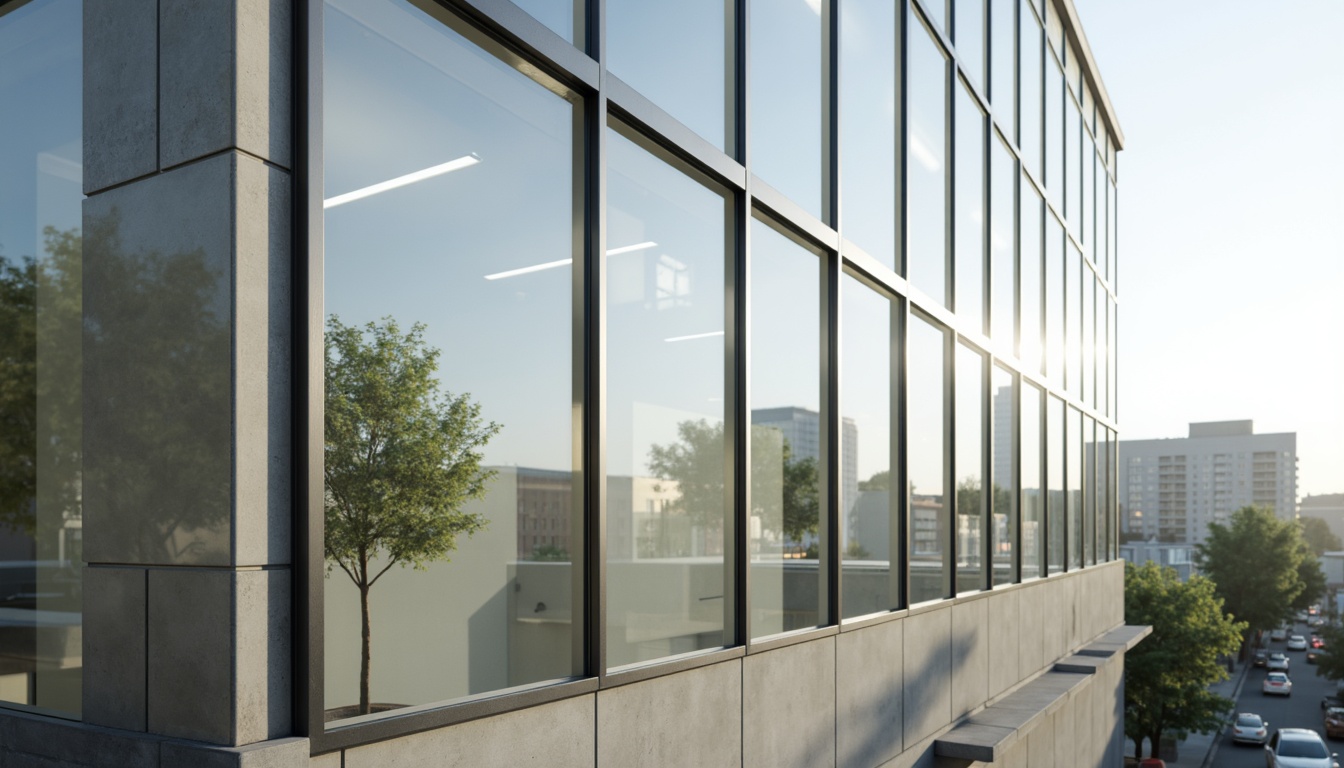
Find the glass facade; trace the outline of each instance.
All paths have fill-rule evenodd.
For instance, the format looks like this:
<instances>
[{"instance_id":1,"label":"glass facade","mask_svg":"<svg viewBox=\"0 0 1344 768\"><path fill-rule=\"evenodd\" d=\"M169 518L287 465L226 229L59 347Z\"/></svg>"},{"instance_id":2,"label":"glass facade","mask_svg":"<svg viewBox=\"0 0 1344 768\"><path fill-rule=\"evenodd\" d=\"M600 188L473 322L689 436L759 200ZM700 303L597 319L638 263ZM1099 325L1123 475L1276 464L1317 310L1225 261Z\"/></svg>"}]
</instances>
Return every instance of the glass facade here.
<instances>
[{"instance_id":1,"label":"glass facade","mask_svg":"<svg viewBox=\"0 0 1344 768\"><path fill-rule=\"evenodd\" d=\"M18 706L64 717L81 716L83 593L83 405L82 304L84 249L81 215L83 171L82 108L82 3L77 0L38 0L0 7L0 107L7 115L0 130L0 706Z\"/></svg>"},{"instance_id":2,"label":"glass facade","mask_svg":"<svg viewBox=\"0 0 1344 768\"><path fill-rule=\"evenodd\" d=\"M1117 143L1052 5L1027 1L699 0L661 7L629 0L459 4L452 0L323 0L313 4L314 87L305 180L313 186L311 282L284 296L316 308L307 390L317 424L306 448L312 512L308 557L325 568L309 589L317 721L336 733L395 716L508 708L543 691L634 680L891 616L915 606L1115 559ZM0 161L0 705L79 718L86 572L83 520L119 467L84 450L89 418L146 442L137 453L171 455L160 474L193 476L212 493L169 492L138 506L139 525L96 529L141 563L232 567L227 470L230 417L204 408L111 423L107 407L124 389L137 416L171 393L106 384L95 373L137 336L88 299L123 292L107 247L84 270L84 226L99 246L84 187L82 2L75 0L0 2L0 103L7 113ZM126 260L158 291L184 274L196 281L150 322L189 318L168 351L229 357L232 295L191 253ZM185 375L163 378L209 403L229 402L230 370L179 357ZM172 504L196 515L144 521Z\"/></svg>"}]
</instances>

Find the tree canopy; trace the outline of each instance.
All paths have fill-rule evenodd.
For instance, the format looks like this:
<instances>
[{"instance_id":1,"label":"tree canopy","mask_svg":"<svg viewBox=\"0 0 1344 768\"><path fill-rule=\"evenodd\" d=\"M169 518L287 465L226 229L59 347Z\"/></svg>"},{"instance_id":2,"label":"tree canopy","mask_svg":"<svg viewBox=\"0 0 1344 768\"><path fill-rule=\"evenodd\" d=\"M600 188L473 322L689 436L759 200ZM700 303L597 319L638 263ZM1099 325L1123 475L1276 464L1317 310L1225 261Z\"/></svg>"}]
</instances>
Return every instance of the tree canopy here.
<instances>
[{"instance_id":1,"label":"tree canopy","mask_svg":"<svg viewBox=\"0 0 1344 768\"><path fill-rule=\"evenodd\" d=\"M328 318L325 341L325 553L329 568L342 570L360 591L363 626L360 698L360 713L369 713L370 626L367 596L372 585L394 565L424 567L431 561L445 560L456 547L458 534L472 534L487 523L480 513L462 511L466 501L482 498L494 473L482 470L480 448L500 430L500 425L482 420L479 407L465 394L456 396L440 392L436 374L440 352L424 342L425 325L417 323L404 333L392 317L360 327L344 325L335 315Z\"/></svg>"},{"instance_id":2,"label":"tree canopy","mask_svg":"<svg viewBox=\"0 0 1344 768\"><path fill-rule=\"evenodd\" d=\"M1281 625L1292 617L1300 599L1315 598L1306 591L1316 562L1302 542L1299 529L1293 520L1279 520L1270 510L1254 507L1244 507L1233 514L1228 525L1210 523L1208 539L1196 547L1196 561L1201 572L1213 582L1228 612L1254 630L1261 631Z\"/></svg>"},{"instance_id":3,"label":"tree canopy","mask_svg":"<svg viewBox=\"0 0 1344 768\"><path fill-rule=\"evenodd\" d=\"M1298 522L1302 532L1302 537L1311 549L1314 555L1318 557L1328 551L1337 551L1344 550L1344 543L1330 528L1327 522L1321 518L1309 517L1300 517Z\"/></svg>"},{"instance_id":4,"label":"tree canopy","mask_svg":"<svg viewBox=\"0 0 1344 768\"><path fill-rule=\"evenodd\" d=\"M1142 566L1125 565L1125 622L1130 625L1152 625L1153 633L1125 656L1125 734L1135 743L1135 758L1141 757L1142 743L1148 738L1153 756L1158 754L1163 733L1176 733L1180 739L1190 732L1210 733L1218 730L1234 702L1208 690L1209 684L1227 678L1227 672L1217 657L1235 652L1247 625L1228 615L1212 581L1197 575L1182 583L1175 570L1148 563Z\"/></svg>"}]
</instances>

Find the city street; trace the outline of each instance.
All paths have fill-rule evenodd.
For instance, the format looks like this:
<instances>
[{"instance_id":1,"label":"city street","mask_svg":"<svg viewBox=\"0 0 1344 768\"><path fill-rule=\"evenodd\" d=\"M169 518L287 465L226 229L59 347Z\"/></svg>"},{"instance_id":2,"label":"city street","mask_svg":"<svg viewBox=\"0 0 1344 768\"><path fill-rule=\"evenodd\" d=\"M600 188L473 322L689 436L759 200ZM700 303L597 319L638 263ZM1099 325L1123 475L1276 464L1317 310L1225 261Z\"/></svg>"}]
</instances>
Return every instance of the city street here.
<instances>
[{"instance_id":1,"label":"city street","mask_svg":"<svg viewBox=\"0 0 1344 768\"><path fill-rule=\"evenodd\" d=\"M1235 711L1257 713L1270 723L1269 734L1279 727L1302 727L1314 729L1323 736L1323 711L1320 706L1322 698L1334 692L1334 683L1316 675L1316 666L1307 664L1305 651L1285 651L1285 642L1269 642L1269 650L1286 652L1290 660L1290 678L1294 684L1291 697L1267 696L1261 693L1261 685L1267 672L1262 668L1253 668L1248 672L1237 703ZM1261 768L1266 765L1263 748L1255 745L1235 744L1231 741L1229 726L1219 737L1218 751L1211 765L1220 768ZM1344 752L1344 739L1326 743L1332 752ZM1293 632L1309 638L1311 633L1306 624L1296 624Z\"/></svg>"}]
</instances>

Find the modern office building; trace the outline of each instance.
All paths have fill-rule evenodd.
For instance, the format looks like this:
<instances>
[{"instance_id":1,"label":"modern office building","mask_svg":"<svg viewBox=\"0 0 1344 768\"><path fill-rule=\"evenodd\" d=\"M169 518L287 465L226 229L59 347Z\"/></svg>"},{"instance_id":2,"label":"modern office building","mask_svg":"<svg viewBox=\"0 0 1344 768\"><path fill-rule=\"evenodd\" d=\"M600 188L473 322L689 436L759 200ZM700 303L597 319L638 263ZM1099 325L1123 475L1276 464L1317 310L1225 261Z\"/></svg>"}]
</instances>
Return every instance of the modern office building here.
<instances>
[{"instance_id":1,"label":"modern office building","mask_svg":"<svg viewBox=\"0 0 1344 768\"><path fill-rule=\"evenodd\" d=\"M1117 154L1124 139L1070 0L102 0L0 0L0 628L0 766L309 766L955 765L1120 766L1124 654L1147 630L1124 625L1116 489Z\"/></svg>"},{"instance_id":2,"label":"modern office building","mask_svg":"<svg viewBox=\"0 0 1344 768\"><path fill-rule=\"evenodd\" d=\"M1248 505L1270 509L1281 519L1293 519L1296 513L1297 463L1295 433L1254 433L1252 420L1233 421L1190 423L1188 437L1145 440L1120 441L1120 498L1124 529L1130 538L1168 543L1196 544L1205 540L1209 523L1226 523L1233 512Z\"/></svg>"}]
</instances>

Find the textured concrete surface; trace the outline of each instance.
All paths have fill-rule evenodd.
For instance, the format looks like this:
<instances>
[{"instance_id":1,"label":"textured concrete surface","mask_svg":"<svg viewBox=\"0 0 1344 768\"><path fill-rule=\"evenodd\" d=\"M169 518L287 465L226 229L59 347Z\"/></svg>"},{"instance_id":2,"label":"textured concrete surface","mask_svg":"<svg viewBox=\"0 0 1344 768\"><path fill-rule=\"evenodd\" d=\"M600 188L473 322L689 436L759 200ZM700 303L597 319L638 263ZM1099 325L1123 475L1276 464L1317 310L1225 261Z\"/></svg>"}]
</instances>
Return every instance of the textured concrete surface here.
<instances>
[{"instance_id":1,"label":"textured concrete surface","mask_svg":"<svg viewBox=\"0 0 1344 768\"><path fill-rule=\"evenodd\" d=\"M684 766L688 768L719 766L740 766L742 759L742 660L734 660L602 691L597 694L597 743L598 765L607 768L639 765Z\"/></svg>"},{"instance_id":2,"label":"textured concrete surface","mask_svg":"<svg viewBox=\"0 0 1344 768\"><path fill-rule=\"evenodd\" d=\"M234 669L235 657L234 573L226 570L172 568L149 571L148 645L150 662L148 672L148 728L152 733L225 745L236 745Z\"/></svg>"},{"instance_id":3,"label":"textured concrete surface","mask_svg":"<svg viewBox=\"0 0 1344 768\"><path fill-rule=\"evenodd\" d=\"M146 656L147 572L140 568L104 567L85 567L83 573L83 649L82 718L87 723L143 732L146 727Z\"/></svg>"},{"instance_id":4,"label":"textured concrete surface","mask_svg":"<svg viewBox=\"0 0 1344 768\"><path fill-rule=\"evenodd\" d=\"M836 765L836 638L824 638L746 657L743 661L743 708L742 765L748 768L824 767Z\"/></svg>"},{"instance_id":5,"label":"textured concrete surface","mask_svg":"<svg viewBox=\"0 0 1344 768\"><path fill-rule=\"evenodd\" d=\"M952 668L963 656L965 649L959 639L952 637L951 607L909 616L905 621L904 657L905 677L903 709L905 744L920 741L952 721Z\"/></svg>"},{"instance_id":6,"label":"textured concrete surface","mask_svg":"<svg viewBox=\"0 0 1344 768\"><path fill-rule=\"evenodd\" d=\"M987 600L988 654L988 675L987 688L989 696L996 696L1021 680L1021 641L1020 612L1021 588L1008 591L994 594Z\"/></svg>"},{"instance_id":7,"label":"textured concrete surface","mask_svg":"<svg viewBox=\"0 0 1344 768\"><path fill-rule=\"evenodd\" d=\"M952 660L952 717L957 718L982 705L988 697L989 667L989 648L992 642L988 629L988 597L952 606L952 636L958 648L958 656Z\"/></svg>"},{"instance_id":8,"label":"textured concrete surface","mask_svg":"<svg viewBox=\"0 0 1344 768\"><path fill-rule=\"evenodd\" d=\"M86 194L154 172L158 166L158 69L157 0L83 0L83 54L85 62L83 100L83 185Z\"/></svg>"},{"instance_id":9,"label":"textured concrete surface","mask_svg":"<svg viewBox=\"0 0 1344 768\"><path fill-rule=\"evenodd\" d=\"M837 762L843 768L856 768L877 765L898 755L903 749L904 629L906 621L902 619L840 634L837 639L836 722Z\"/></svg>"}]
</instances>

